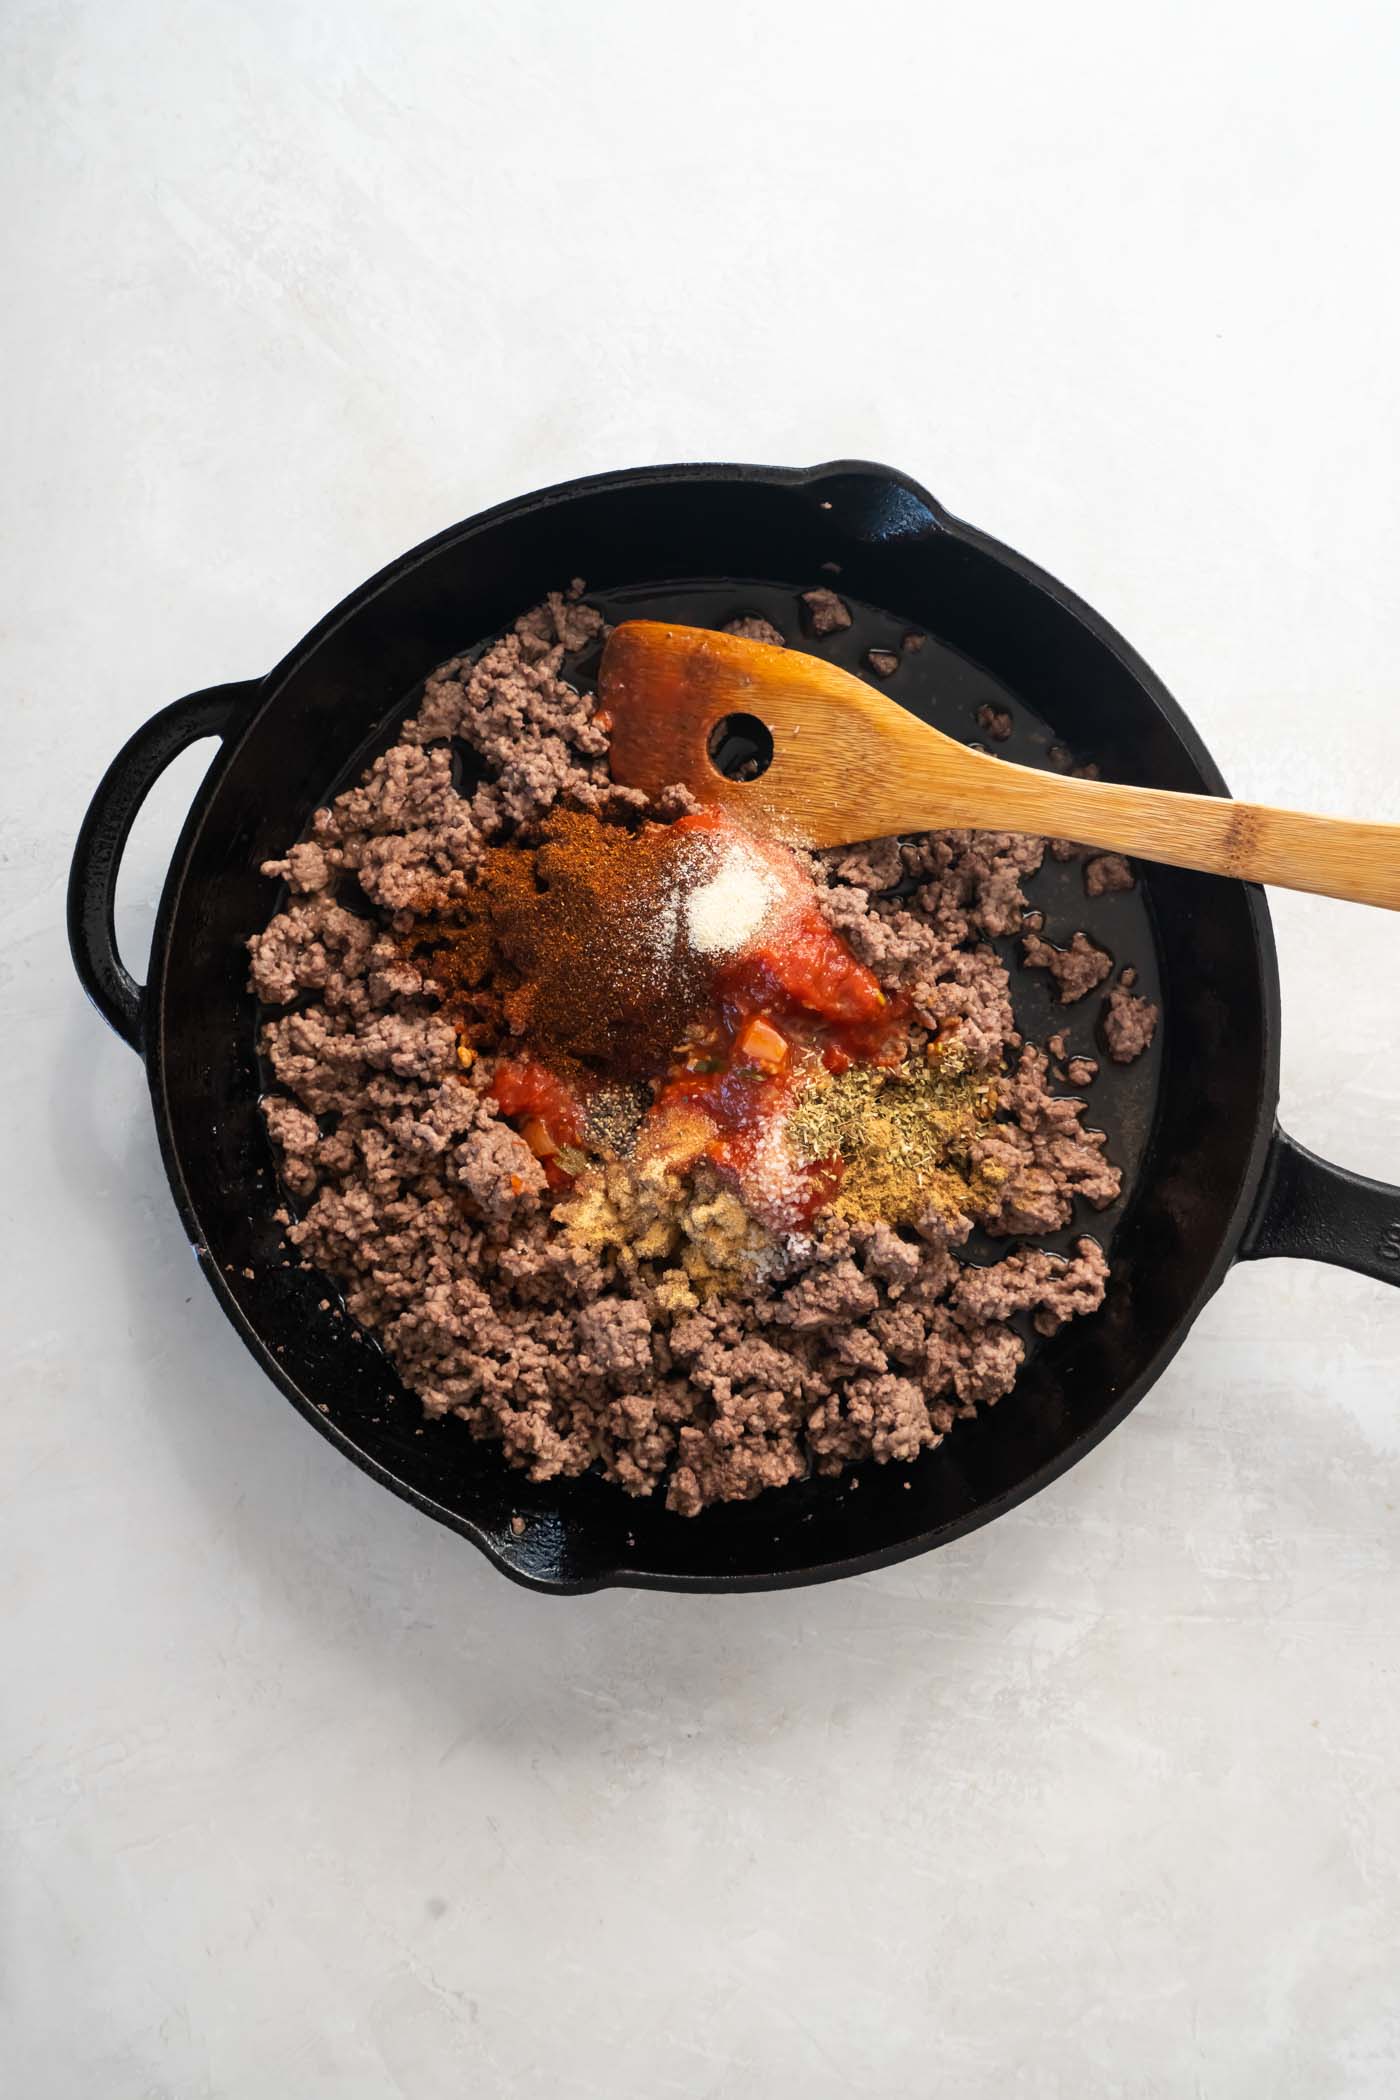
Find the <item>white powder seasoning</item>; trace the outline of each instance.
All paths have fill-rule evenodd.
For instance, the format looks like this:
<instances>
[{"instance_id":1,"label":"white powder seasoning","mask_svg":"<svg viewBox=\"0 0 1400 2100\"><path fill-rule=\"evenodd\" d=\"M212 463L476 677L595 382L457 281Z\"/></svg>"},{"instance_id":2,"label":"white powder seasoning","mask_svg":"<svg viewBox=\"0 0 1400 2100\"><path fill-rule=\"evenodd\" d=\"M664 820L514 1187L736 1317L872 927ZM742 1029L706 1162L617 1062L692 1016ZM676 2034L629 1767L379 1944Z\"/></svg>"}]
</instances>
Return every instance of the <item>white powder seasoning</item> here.
<instances>
[{"instance_id":1,"label":"white powder seasoning","mask_svg":"<svg viewBox=\"0 0 1400 2100\"><path fill-rule=\"evenodd\" d=\"M741 1177L741 1193L750 1210L770 1231L786 1235L794 1231L809 1193L807 1182L797 1165L788 1140L785 1114L770 1115L748 1151Z\"/></svg>"},{"instance_id":2,"label":"white powder seasoning","mask_svg":"<svg viewBox=\"0 0 1400 2100\"><path fill-rule=\"evenodd\" d=\"M744 841L732 841L725 844L712 874L688 892L685 902L686 930L691 951L705 956L736 953L762 934L775 916L784 895L779 881L757 852Z\"/></svg>"}]
</instances>

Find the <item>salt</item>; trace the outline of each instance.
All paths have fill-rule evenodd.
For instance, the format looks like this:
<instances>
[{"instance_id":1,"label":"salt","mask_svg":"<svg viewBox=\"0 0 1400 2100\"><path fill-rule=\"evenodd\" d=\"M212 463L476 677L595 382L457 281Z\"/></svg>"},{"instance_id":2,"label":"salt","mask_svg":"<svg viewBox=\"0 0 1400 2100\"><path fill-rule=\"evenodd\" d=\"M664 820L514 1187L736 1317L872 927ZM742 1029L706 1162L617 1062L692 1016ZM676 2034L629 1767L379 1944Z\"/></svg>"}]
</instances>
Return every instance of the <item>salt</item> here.
<instances>
[{"instance_id":1,"label":"salt","mask_svg":"<svg viewBox=\"0 0 1400 2100\"><path fill-rule=\"evenodd\" d=\"M687 936L692 951L703 956L737 952L763 932L783 894L777 879L750 847L737 841L725 847L715 874L689 892L685 902Z\"/></svg>"}]
</instances>

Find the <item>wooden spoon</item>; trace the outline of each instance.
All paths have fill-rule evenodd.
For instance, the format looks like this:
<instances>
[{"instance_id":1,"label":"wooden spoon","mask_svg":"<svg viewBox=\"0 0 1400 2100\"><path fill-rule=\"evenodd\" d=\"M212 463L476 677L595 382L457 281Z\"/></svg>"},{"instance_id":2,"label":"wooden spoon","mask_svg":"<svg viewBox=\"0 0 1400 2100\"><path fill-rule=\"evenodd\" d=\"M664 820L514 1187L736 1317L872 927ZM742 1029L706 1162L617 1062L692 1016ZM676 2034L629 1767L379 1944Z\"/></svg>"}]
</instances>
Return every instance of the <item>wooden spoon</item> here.
<instances>
[{"instance_id":1,"label":"wooden spoon","mask_svg":"<svg viewBox=\"0 0 1400 2100\"><path fill-rule=\"evenodd\" d=\"M826 846L927 829L973 828L1037 833L1217 874L1400 910L1400 825L1365 823L1032 770L974 750L930 727L854 675L804 653L717 632L648 621L629 621L616 627L602 655L599 703L610 717L613 778L654 795L670 782L683 782L702 802L717 803L749 828L799 845ZM734 780L720 772L710 757L717 725L737 716L772 743L772 761L757 779Z\"/></svg>"}]
</instances>

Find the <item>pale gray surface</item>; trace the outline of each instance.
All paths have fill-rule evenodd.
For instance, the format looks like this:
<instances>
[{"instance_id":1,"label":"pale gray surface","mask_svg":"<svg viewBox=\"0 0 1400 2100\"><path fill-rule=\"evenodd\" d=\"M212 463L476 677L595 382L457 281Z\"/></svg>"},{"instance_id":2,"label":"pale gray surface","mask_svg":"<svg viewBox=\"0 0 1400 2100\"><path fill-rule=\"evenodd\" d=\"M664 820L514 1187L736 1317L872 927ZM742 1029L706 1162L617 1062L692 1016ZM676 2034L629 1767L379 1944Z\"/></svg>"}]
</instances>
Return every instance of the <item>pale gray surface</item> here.
<instances>
[{"instance_id":1,"label":"pale gray surface","mask_svg":"<svg viewBox=\"0 0 1400 2100\"><path fill-rule=\"evenodd\" d=\"M596 468L677 457L886 457L1078 587L1128 633L1192 711L1233 782L1261 797L1400 819L1400 535L1395 502L1400 310L1392 259L1400 37L1391 6L708 8L634 4L9 4L2 17L5 262L3 941L5 1502L0 1560L4 1750L0 2043L6 2090L43 2100L383 2100L1018 2095L1390 2100L1399 2087L1400 1295L1344 1274L1276 1264L1233 1276L1158 1391L1089 1462L1016 1516L927 1562L828 1590L727 1602L619 1595L561 1604L525 1595L336 1458L252 1369L181 1244L135 1062L81 1004L62 952L65 859L87 790L125 733L178 692L264 669L341 593L417 538L520 489ZM1281 897L1286 1117L1305 1142L1400 1181L1400 919ZM169 778L134 846L122 922L135 955L197 766Z\"/></svg>"}]
</instances>

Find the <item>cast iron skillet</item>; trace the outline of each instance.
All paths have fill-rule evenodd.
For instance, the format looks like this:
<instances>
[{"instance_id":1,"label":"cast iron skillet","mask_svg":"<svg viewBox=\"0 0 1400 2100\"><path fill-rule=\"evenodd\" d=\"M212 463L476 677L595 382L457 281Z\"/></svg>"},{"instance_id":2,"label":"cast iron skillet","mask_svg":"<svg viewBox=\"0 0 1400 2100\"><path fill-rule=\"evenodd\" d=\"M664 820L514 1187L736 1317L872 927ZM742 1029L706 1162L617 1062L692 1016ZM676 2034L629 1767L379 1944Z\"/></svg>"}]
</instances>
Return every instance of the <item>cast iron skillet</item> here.
<instances>
[{"instance_id":1,"label":"cast iron skillet","mask_svg":"<svg viewBox=\"0 0 1400 2100\"><path fill-rule=\"evenodd\" d=\"M292 1265L273 1213L281 1200L256 1103L260 1085L244 943L276 901L258 865L293 841L348 763L401 716L416 684L438 661L490 635L580 569L606 604L667 604L686 580L759 579L787 594L840 574L840 590L930 633L937 658L1029 711L1113 778L1224 794L1220 772L1161 683L1104 620L1041 570L950 515L906 476L861 462L805 470L683 465L612 474L554 487L484 513L405 555L341 604L264 680L209 688L167 706L133 736L102 779L81 830L70 878L69 934L79 976L102 1015L144 1058L164 1161L179 1212L215 1294L250 1350L311 1424L378 1480L475 1543L508 1575L541 1589L573 1593L611 1584L732 1591L810 1582L868 1569L944 1543L1005 1511L1055 1478L1120 1422L1161 1372L1236 1259L1306 1255L1400 1283L1400 1192L1322 1163L1276 1130L1279 994L1268 913L1260 891L1187 872L1151 870L1145 886L1156 954L1136 957L1160 982L1168 1021L1131 1148L1139 1157L1130 1198L1110 1237L1114 1274L1105 1308L1034 1351L1013 1393L908 1470L871 1466L835 1481L816 1480L684 1521L592 1478L533 1487L454 1421L428 1429L374 1344L318 1310L328 1286ZM160 902L146 987L136 985L116 955L112 901L125 838L150 785L182 749L209 736L222 741L180 837Z\"/></svg>"}]
</instances>

